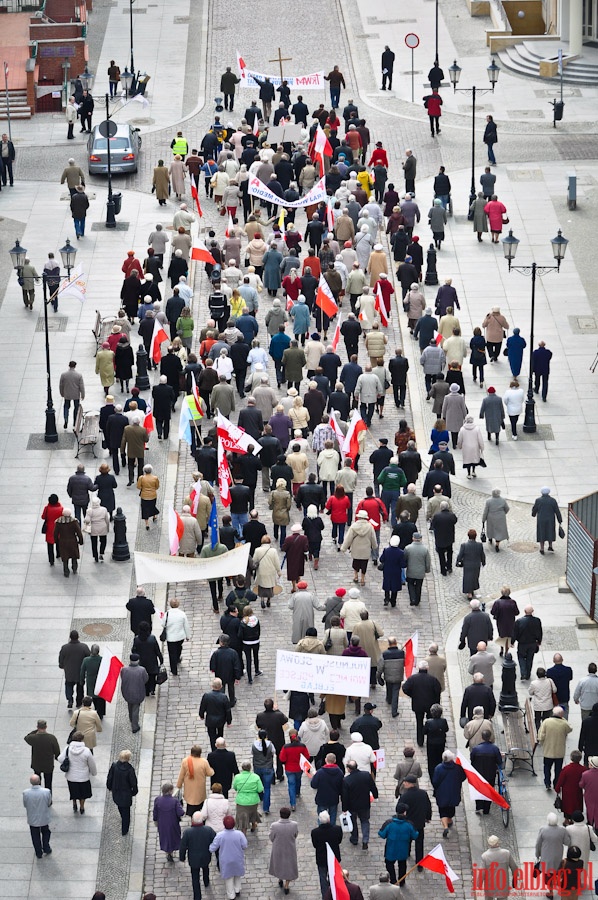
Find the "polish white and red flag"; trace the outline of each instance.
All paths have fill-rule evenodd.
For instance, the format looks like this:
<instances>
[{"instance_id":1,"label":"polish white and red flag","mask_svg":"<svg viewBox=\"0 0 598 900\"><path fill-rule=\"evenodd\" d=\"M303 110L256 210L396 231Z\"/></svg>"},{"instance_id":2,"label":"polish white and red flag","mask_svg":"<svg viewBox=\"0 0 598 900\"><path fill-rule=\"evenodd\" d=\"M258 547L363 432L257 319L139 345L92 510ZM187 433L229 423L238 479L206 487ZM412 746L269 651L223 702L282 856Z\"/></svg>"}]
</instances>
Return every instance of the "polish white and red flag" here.
<instances>
[{"instance_id":1,"label":"polish white and red flag","mask_svg":"<svg viewBox=\"0 0 598 900\"><path fill-rule=\"evenodd\" d=\"M417 864L431 871L444 875L447 888L450 893L455 893L454 882L459 881L459 877L450 866L445 856L442 846L438 844L424 857Z\"/></svg>"},{"instance_id":2,"label":"polish white and red flag","mask_svg":"<svg viewBox=\"0 0 598 900\"><path fill-rule=\"evenodd\" d=\"M175 509L171 508L169 510L169 543L170 555L175 556L178 554L181 539L184 532L184 524L181 517Z\"/></svg>"},{"instance_id":3,"label":"polish white and red flag","mask_svg":"<svg viewBox=\"0 0 598 900\"><path fill-rule=\"evenodd\" d=\"M199 216L203 218L203 212L200 203L197 183L193 175L190 176L191 191L191 195L196 204Z\"/></svg>"},{"instance_id":4,"label":"polish white and red flag","mask_svg":"<svg viewBox=\"0 0 598 900\"><path fill-rule=\"evenodd\" d=\"M375 295L375 308L379 315L381 323L384 328L388 327L389 321L384 298L380 283L378 283Z\"/></svg>"},{"instance_id":5,"label":"polish white and red flag","mask_svg":"<svg viewBox=\"0 0 598 900\"><path fill-rule=\"evenodd\" d=\"M338 305L335 300L332 292L328 284L322 275L320 275L319 283L315 301L316 304L330 320L338 313L339 309Z\"/></svg>"},{"instance_id":6,"label":"polish white and red flag","mask_svg":"<svg viewBox=\"0 0 598 900\"><path fill-rule=\"evenodd\" d=\"M505 809L509 809L510 805L490 783L473 767L471 763L461 752L457 752L455 758L455 762L463 767L469 787L470 799L477 800L490 801Z\"/></svg>"},{"instance_id":7,"label":"polish white and red flag","mask_svg":"<svg viewBox=\"0 0 598 900\"><path fill-rule=\"evenodd\" d=\"M355 460L360 451L358 438L360 433L367 430L367 426L360 414L358 410L354 410L351 417L348 430L343 442L342 449L343 454L350 457L352 461L352 468L355 468Z\"/></svg>"},{"instance_id":8,"label":"polish white and red flag","mask_svg":"<svg viewBox=\"0 0 598 900\"><path fill-rule=\"evenodd\" d=\"M216 261L208 249L204 242L197 238L196 239L191 251L191 258L203 262L215 265Z\"/></svg>"},{"instance_id":9,"label":"polish white and red flag","mask_svg":"<svg viewBox=\"0 0 598 900\"><path fill-rule=\"evenodd\" d=\"M94 691L96 695L108 702L112 702L113 698L118 682L120 672L124 665L120 659L110 652L103 652L100 667L99 667Z\"/></svg>"},{"instance_id":10,"label":"polish white and red flag","mask_svg":"<svg viewBox=\"0 0 598 900\"><path fill-rule=\"evenodd\" d=\"M198 484L200 483L196 483L192 488L189 496L191 503L191 510L194 516L197 514L200 492L201 494L201 490Z\"/></svg>"},{"instance_id":11,"label":"polish white and red flag","mask_svg":"<svg viewBox=\"0 0 598 900\"><path fill-rule=\"evenodd\" d=\"M334 230L334 223L335 225L333 210L331 204L329 200L326 207L326 211L328 231L332 233Z\"/></svg>"},{"instance_id":12,"label":"polish white and red flag","mask_svg":"<svg viewBox=\"0 0 598 900\"><path fill-rule=\"evenodd\" d=\"M342 320L342 313L338 319L333 336L331 343L332 347L336 352L339 342L341 333L340 329Z\"/></svg>"},{"instance_id":13,"label":"polish white and red flag","mask_svg":"<svg viewBox=\"0 0 598 900\"><path fill-rule=\"evenodd\" d=\"M403 647L405 654L404 668L405 674L405 678L409 677L414 672L417 661L418 651L419 632L415 631L412 635L405 643Z\"/></svg>"},{"instance_id":14,"label":"polish white and red flag","mask_svg":"<svg viewBox=\"0 0 598 900\"><path fill-rule=\"evenodd\" d=\"M302 771L308 778L312 777L315 771L309 759L302 754L300 754L300 766Z\"/></svg>"},{"instance_id":15,"label":"polish white and red flag","mask_svg":"<svg viewBox=\"0 0 598 900\"><path fill-rule=\"evenodd\" d=\"M331 889L332 900L350 900L349 890L346 885L341 866L332 849L327 842L326 847L328 872L330 891Z\"/></svg>"},{"instance_id":16,"label":"polish white and red flag","mask_svg":"<svg viewBox=\"0 0 598 900\"><path fill-rule=\"evenodd\" d=\"M154 320L154 326L150 348L150 355L153 361L156 365L161 361L162 355L161 346L164 341L170 341L170 338L157 318Z\"/></svg>"},{"instance_id":17,"label":"polish white and red flag","mask_svg":"<svg viewBox=\"0 0 598 900\"><path fill-rule=\"evenodd\" d=\"M228 507L231 502L230 488L233 484L229 465L223 445L223 441L219 438L218 440L217 461L218 487L219 487L220 497L223 506Z\"/></svg>"},{"instance_id":18,"label":"polish white and red flag","mask_svg":"<svg viewBox=\"0 0 598 900\"><path fill-rule=\"evenodd\" d=\"M234 232L234 225L232 216L229 211L227 227L225 233L225 237L232 237Z\"/></svg>"},{"instance_id":19,"label":"polish white and red flag","mask_svg":"<svg viewBox=\"0 0 598 900\"><path fill-rule=\"evenodd\" d=\"M149 435L154 429L154 422L153 415L151 410L148 406L146 413L143 424L143 426L147 431Z\"/></svg>"},{"instance_id":20,"label":"polish white and red flag","mask_svg":"<svg viewBox=\"0 0 598 900\"><path fill-rule=\"evenodd\" d=\"M254 446L254 455L261 451L261 447L257 441L219 412L217 418L217 434L226 452L233 452L241 454L246 454L250 445Z\"/></svg>"},{"instance_id":21,"label":"polish white and red flag","mask_svg":"<svg viewBox=\"0 0 598 900\"><path fill-rule=\"evenodd\" d=\"M323 164L324 165L323 155L324 156L332 157L333 153L332 147L325 133L320 124L318 124L314 137L307 151L313 160L316 157L320 157L322 164L322 174L324 174Z\"/></svg>"},{"instance_id":22,"label":"polish white and red flag","mask_svg":"<svg viewBox=\"0 0 598 900\"><path fill-rule=\"evenodd\" d=\"M339 424L337 419L337 415L335 410L331 410L329 416L329 424L333 431L336 437L339 447L342 451L345 436Z\"/></svg>"}]
</instances>

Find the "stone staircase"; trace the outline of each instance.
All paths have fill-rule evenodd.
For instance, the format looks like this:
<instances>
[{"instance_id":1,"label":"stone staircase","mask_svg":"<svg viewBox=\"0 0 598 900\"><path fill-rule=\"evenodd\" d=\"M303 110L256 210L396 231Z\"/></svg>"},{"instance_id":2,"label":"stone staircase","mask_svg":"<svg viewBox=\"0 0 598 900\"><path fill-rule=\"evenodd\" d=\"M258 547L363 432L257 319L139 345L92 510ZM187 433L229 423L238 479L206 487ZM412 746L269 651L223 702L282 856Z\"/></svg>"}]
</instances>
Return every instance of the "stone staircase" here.
<instances>
[{"instance_id":1,"label":"stone staircase","mask_svg":"<svg viewBox=\"0 0 598 900\"><path fill-rule=\"evenodd\" d=\"M24 119L30 119L32 115L31 109L27 102L27 90L8 90L11 120ZM7 112L6 93L4 90L0 90L0 120L7 120Z\"/></svg>"},{"instance_id":2,"label":"stone staircase","mask_svg":"<svg viewBox=\"0 0 598 900\"><path fill-rule=\"evenodd\" d=\"M541 45L527 41L522 42L505 48L497 53L499 64L505 69L516 74L540 79L539 66L541 59L556 58L558 51L558 43L547 42ZM598 86L598 60L594 51L590 58L583 57L572 61L566 64L563 71L563 82L567 84ZM541 81L555 84L560 83L560 76L552 78L541 77Z\"/></svg>"}]
</instances>

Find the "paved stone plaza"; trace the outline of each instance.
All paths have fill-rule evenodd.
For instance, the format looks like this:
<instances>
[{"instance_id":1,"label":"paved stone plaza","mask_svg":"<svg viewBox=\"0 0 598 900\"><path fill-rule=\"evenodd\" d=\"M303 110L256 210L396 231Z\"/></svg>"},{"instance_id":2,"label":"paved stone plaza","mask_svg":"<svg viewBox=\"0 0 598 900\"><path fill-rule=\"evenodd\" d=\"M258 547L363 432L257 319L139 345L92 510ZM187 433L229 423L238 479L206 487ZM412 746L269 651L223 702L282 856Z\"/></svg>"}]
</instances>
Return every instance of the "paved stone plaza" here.
<instances>
[{"instance_id":1,"label":"paved stone plaza","mask_svg":"<svg viewBox=\"0 0 598 900\"><path fill-rule=\"evenodd\" d=\"M70 154L85 170L84 136L68 143L62 115L44 115L12 126L17 153L14 188L0 193L0 337L5 375L0 403L0 522L5 539L0 563L3 640L0 649L0 757L5 799L0 819L0 896L84 900L101 889L109 900L137 900L147 890L161 900L192 897L188 864L166 862L150 815L162 781L175 778L193 742L210 747L197 707L210 682L208 662L219 632L206 585L145 588L161 610L168 596L179 596L193 627L179 679L171 678L145 706L140 734L132 735L122 698L110 705L95 753L98 771L84 817L73 816L63 775L55 768L51 858L35 859L20 797L29 777L29 749L22 740L41 716L63 746L69 730L58 652L71 628L127 660L131 636L125 605L136 585L132 562L95 565L86 541L78 576L65 580L59 567L49 569L39 516L50 492L66 503L66 483L76 464L74 443L58 415L60 442L54 448L44 444L45 358L40 287L33 312L25 311L7 251L18 237L40 272L47 254L74 236L67 194L57 182ZM421 99L433 54L433 4L415 0L403 19L389 0L372 9L360 0L325 0L307 14L265 0L259 4L136 0L135 65L151 74L148 109L134 103L115 115L141 127L143 143L139 172L114 183L124 196L118 231L104 230L106 179L89 177L87 235L76 247L88 279L87 300L63 299L50 330L52 382L57 410L59 375L74 358L86 382L85 409L101 408L104 396L94 369L94 310L108 316L118 309L122 261L131 246L142 259L155 222L170 226L176 202L161 210L150 192L152 170L158 158L170 159L170 143L180 124L191 146L197 146L211 122L221 74L242 53L250 67L271 72L279 45L294 72L310 72L339 65L347 82L340 105L353 96L375 139L383 141L390 157L390 179L403 190L400 164L410 146L418 159L417 198L423 215L419 230L424 247L431 240L426 217L439 164L447 166L455 208L438 261L439 278L452 277L462 305L459 316L466 339L494 304L529 338L530 281L507 268L500 245L478 244L466 218L470 176L470 98L446 89L442 134L433 142ZM537 664L550 665L554 651L561 651L578 681L598 651L595 631L576 627L582 610L573 595L556 592L565 566L565 542L558 541L555 553L539 556L530 508L542 485L548 484L564 512L568 502L598 488L596 377L588 370L596 352L598 309L593 245L597 216L595 87L567 93L565 121L553 130L547 105L553 86L501 74L496 92L478 99L477 122L490 112L499 124L497 187L520 243L517 263L552 264L549 241L561 227L570 244L561 272L539 279L536 309L536 340L544 339L554 354L548 402L538 407L539 439L512 441L508 425L498 448L487 444L487 467L473 484L466 480L458 451L452 491L459 543L470 527L480 528L484 501L495 486L508 498L510 540L500 553L488 552L479 597L490 602L508 582L521 609L531 601L547 632ZM420 608L410 608L403 590L396 611L382 607L381 572L370 568L362 595L380 632L404 640L418 629L421 652L435 639L449 662L449 688L441 698L450 727L447 747L465 747L458 723L461 695L469 680L466 657L457 648L462 617L467 610L458 571L443 579L431 545L432 567ZM535 835L553 805L539 778L519 772L512 778L513 817L506 831L496 808L482 823L466 793L449 840L444 842L436 808L426 832L426 850L441 840L449 862L462 879L456 885L457 898L471 898L471 867L495 832L521 862L533 860ZM130 549L168 553L167 509L186 497L194 465L186 443L178 443L175 415L169 443L151 438L147 458L160 478L159 521L148 534L140 521L137 491L120 475L117 502L126 514ZM372 835L367 853L343 841L343 865L365 893L383 869L383 844L376 831L395 809L393 772L405 741L415 742L414 718L406 697L401 698L399 718L392 720L380 687L372 692L383 727L386 768L378 774L379 797L372 810ZM256 714L274 690L275 650L292 646L287 582L284 591L261 616L261 677L240 685L227 742L239 761L249 758ZM380 436L392 438L403 415L413 425L425 459L433 420L416 347L397 304L388 331L389 353L401 346L410 362L407 408L399 413L389 396L383 421L375 416L361 463L356 498L372 483L368 458ZM461 85L487 85L484 21L469 18L464 2L441 4L440 55L445 72L455 57L463 68ZM97 123L108 60L129 61L128 0L95 2L90 27L90 68L96 72ZM273 788L272 814L250 837L242 899L281 895L269 871L268 827L279 807L289 802L285 783ZM130 836L121 839L117 811L104 786L108 767L123 748L131 749L140 784ZM305 784L297 808L300 877L290 892L314 900L321 896L309 832L317 823L312 791ZM352 587L350 559L325 542L319 571L308 570L308 582L322 603L338 586ZM428 872L408 877L405 896L433 898L445 889L441 878ZM379 54L386 42L397 52L394 93L379 92ZM408 30L421 34L413 107L410 101L410 60L402 39ZM197 324L207 318L207 278L197 269L193 312ZM465 365L466 403L477 420L482 395ZM511 377L503 357L485 377L502 394ZM565 208L566 173L575 168L578 175L578 209ZM202 230L214 227L220 240L226 226L206 201ZM222 900L225 891L214 866L207 900ZM230 117L236 123L254 94L243 90ZM267 497L258 486L256 500L261 519L270 527ZM574 707L568 751L576 746L581 714ZM305 92L310 110L330 98L322 92ZM87 454L81 458L93 479L100 461ZM486 162L479 124L477 178ZM424 749L417 752L425 773L421 786L430 789ZM270 301L262 295L258 319L261 329ZM342 735L346 740L352 717L349 703ZM437 288L426 288L426 299L432 304ZM422 512L423 541L430 543Z\"/></svg>"}]
</instances>

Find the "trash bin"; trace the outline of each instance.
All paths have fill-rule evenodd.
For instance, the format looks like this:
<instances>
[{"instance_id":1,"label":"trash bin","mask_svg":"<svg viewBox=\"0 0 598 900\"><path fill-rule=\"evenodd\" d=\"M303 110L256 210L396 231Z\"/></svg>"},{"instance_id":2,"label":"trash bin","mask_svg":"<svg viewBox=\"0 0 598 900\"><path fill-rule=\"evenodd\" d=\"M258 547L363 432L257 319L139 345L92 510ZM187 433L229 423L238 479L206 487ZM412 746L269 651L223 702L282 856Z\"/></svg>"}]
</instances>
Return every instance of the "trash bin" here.
<instances>
[{"instance_id":1,"label":"trash bin","mask_svg":"<svg viewBox=\"0 0 598 900\"><path fill-rule=\"evenodd\" d=\"M116 216L121 212L122 202L122 193L118 192L113 192L112 197L114 204L114 210Z\"/></svg>"},{"instance_id":2,"label":"trash bin","mask_svg":"<svg viewBox=\"0 0 598 900\"><path fill-rule=\"evenodd\" d=\"M553 125L556 129L556 122L563 120L564 105L564 101L551 100L551 105L553 105Z\"/></svg>"}]
</instances>

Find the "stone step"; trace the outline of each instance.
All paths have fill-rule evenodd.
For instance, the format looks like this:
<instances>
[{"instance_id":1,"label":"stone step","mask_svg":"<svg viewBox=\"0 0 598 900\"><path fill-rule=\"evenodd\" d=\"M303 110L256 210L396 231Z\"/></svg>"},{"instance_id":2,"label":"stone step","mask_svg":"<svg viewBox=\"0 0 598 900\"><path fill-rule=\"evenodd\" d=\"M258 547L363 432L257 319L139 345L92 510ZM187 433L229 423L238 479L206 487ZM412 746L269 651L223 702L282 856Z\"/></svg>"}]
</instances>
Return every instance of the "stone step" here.
<instances>
[{"instance_id":1,"label":"stone step","mask_svg":"<svg viewBox=\"0 0 598 900\"><path fill-rule=\"evenodd\" d=\"M517 74L536 78L545 82L556 84L560 84L560 77L548 78L540 78L539 69L540 60L552 57L555 53L550 44L546 45L545 54L541 55L536 48L525 42L503 48L497 55L504 68ZM598 66L582 58L572 61L565 66L563 76L563 83L580 85L587 84L595 84L598 77Z\"/></svg>"}]
</instances>

